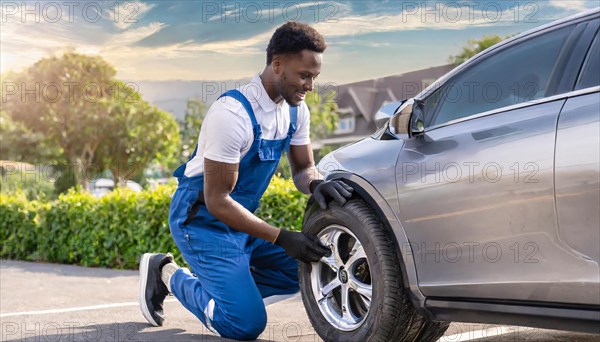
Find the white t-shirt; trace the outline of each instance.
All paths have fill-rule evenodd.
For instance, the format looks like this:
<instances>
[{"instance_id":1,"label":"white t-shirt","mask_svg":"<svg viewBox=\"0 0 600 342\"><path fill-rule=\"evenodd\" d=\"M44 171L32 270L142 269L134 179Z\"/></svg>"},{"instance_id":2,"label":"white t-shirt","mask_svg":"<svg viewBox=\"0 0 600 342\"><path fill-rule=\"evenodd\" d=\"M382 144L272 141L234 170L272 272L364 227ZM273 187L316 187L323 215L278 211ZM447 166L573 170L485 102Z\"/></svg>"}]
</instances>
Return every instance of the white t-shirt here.
<instances>
[{"instance_id":1,"label":"white t-shirt","mask_svg":"<svg viewBox=\"0 0 600 342\"><path fill-rule=\"evenodd\" d=\"M194 158L187 163L185 176L190 177L200 175L204 170L204 158L227 163L239 163L251 147L254 138L251 119L241 103L231 97L227 96L216 100L210 107L202 124L198 140L198 149ZM263 139L274 140L284 139L287 135L290 123L289 106L285 100L278 104L272 101L266 91L258 74L249 83L238 88L251 103L256 119L261 126ZM310 143L309 132L310 128L309 109L303 101L298 107L297 129L291 140L291 145L306 145Z\"/></svg>"}]
</instances>

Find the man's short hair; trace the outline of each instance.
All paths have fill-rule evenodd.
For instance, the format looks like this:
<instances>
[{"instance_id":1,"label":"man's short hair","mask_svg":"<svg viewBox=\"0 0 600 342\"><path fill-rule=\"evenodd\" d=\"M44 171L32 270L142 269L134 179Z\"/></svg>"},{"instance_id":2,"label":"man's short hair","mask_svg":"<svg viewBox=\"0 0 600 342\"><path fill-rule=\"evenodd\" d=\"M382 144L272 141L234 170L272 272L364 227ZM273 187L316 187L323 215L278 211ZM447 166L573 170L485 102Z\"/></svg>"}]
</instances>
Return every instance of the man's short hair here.
<instances>
[{"instance_id":1,"label":"man's short hair","mask_svg":"<svg viewBox=\"0 0 600 342\"><path fill-rule=\"evenodd\" d=\"M277 28L271 38L267 48L267 65L271 64L274 55L278 54L295 53L299 53L303 50L307 49L315 52L322 53L327 47L323 36L310 26L306 24L297 22L288 22Z\"/></svg>"}]
</instances>

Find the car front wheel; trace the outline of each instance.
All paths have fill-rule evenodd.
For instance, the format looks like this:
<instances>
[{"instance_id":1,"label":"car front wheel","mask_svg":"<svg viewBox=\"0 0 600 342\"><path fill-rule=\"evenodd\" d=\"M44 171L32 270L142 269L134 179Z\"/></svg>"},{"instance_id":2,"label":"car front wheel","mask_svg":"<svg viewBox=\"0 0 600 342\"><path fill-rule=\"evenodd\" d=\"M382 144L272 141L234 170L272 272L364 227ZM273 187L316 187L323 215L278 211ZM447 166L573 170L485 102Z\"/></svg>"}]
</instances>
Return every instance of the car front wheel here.
<instances>
[{"instance_id":1,"label":"car front wheel","mask_svg":"<svg viewBox=\"0 0 600 342\"><path fill-rule=\"evenodd\" d=\"M309 208L303 224L305 233L318 236L322 243L330 247L333 254L316 263L300 265L301 292L303 301L310 320L317 333L326 341L436 341L447 330L448 322L431 322L418 313L408 298L403 285L401 271L394 245L383 225L369 205L359 199L352 199L342 207L332 202L329 208L323 212L315 203L308 204L316 207Z\"/></svg>"}]
</instances>

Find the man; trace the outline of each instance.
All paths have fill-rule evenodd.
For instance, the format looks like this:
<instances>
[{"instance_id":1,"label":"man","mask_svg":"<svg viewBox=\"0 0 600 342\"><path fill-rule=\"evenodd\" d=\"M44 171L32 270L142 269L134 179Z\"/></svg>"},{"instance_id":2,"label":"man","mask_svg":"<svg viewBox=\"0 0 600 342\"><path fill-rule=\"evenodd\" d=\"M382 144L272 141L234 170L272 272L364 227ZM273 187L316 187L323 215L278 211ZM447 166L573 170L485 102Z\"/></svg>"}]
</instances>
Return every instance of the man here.
<instances>
[{"instance_id":1,"label":"man","mask_svg":"<svg viewBox=\"0 0 600 342\"><path fill-rule=\"evenodd\" d=\"M162 304L167 294L171 293L212 331L223 337L243 340L256 339L266 327L266 302L299 292L297 259L303 262L316 262L332 252L315 237L271 226L253 214L276 169L283 150L287 150L295 185L302 193L311 193L324 210L327 200L334 199L341 205L351 196L352 188L339 181L323 181L315 167L309 137L309 110L303 100L319 73L326 44L318 32L306 24L287 22L274 32L267 49L267 66L249 84L225 93L210 108L201 128L197 147L189 161L174 172L180 183L172 199L169 221L172 236L194 274L177 266L169 254L144 254L140 266L140 306L145 317L154 326L163 324Z\"/></svg>"}]
</instances>

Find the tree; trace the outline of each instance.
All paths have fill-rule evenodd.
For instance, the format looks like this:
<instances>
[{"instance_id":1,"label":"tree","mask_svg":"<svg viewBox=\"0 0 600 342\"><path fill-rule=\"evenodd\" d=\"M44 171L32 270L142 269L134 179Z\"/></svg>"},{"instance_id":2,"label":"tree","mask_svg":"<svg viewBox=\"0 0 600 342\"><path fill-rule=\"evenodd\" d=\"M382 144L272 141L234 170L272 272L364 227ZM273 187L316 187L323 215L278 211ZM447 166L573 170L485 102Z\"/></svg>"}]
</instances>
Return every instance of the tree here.
<instances>
[{"instance_id":1,"label":"tree","mask_svg":"<svg viewBox=\"0 0 600 342\"><path fill-rule=\"evenodd\" d=\"M22 162L26 161L33 162L38 162L30 157L35 156L41 157L44 161L50 159L58 154L57 149L43 144L44 138L43 134L33 131L24 125L23 122L15 121L7 111L0 110L0 130L1 134L0 149L0 160L8 160Z\"/></svg>"},{"instance_id":2,"label":"tree","mask_svg":"<svg viewBox=\"0 0 600 342\"><path fill-rule=\"evenodd\" d=\"M504 38L497 35L484 35L481 39L473 40L469 40L467 46L463 47L462 53L449 57L449 62L458 65L462 64L470 58L474 56L488 48L510 37L509 35Z\"/></svg>"},{"instance_id":3,"label":"tree","mask_svg":"<svg viewBox=\"0 0 600 342\"><path fill-rule=\"evenodd\" d=\"M58 155L52 158L68 164L67 168L79 170L91 164L97 147L104 138L105 129L106 99L111 96L111 82L116 72L111 66L99 57L90 57L72 53L66 53L61 57L43 58L17 77L17 81L3 88L11 90L6 92L7 108L13 120L20 122L33 132L41 133L44 138L40 145L58 147ZM85 179L79 171L71 172L72 183L85 185ZM40 159L44 156L33 155L29 157Z\"/></svg>"},{"instance_id":4,"label":"tree","mask_svg":"<svg viewBox=\"0 0 600 342\"><path fill-rule=\"evenodd\" d=\"M151 163L167 164L171 162L175 155L180 140L179 135L179 129L176 121L171 114L161 111L145 102L135 90L122 82L116 81L115 86L119 93L125 95L126 101L116 101L109 103L107 108L109 115L107 126L106 140L98 147L94 165L100 165L111 171L115 184L123 185L126 180L139 178L146 167Z\"/></svg>"},{"instance_id":5,"label":"tree","mask_svg":"<svg viewBox=\"0 0 600 342\"><path fill-rule=\"evenodd\" d=\"M67 173L69 178L61 177L57 183L61 184L61 190L77 184L86 188L90 176L87 172L90 167L98 173L108 168L114 169L115 161L121 163L126 160L139 163L140 168L150 155L157 157L169 152L170 144L178 145L178 139L172 137L172 132L178 132L174 119L147 104L140 96L115 78L116 70L100 57L89 56L68 52L59 57L44 58L37 62L27 70L19 74L13 82L3 86L3 103L12 120L21 124L29 130L43 136L40 145L51 147L55 154L51 159L47 156L31 155L33 160L59 161L72 171ZM169 130L169 134L155 134L161 128ZM171 141L157 141L151 139L164 139L167 135ZM124 158L122 151L134 159ZM103 155L98 155L101 147L103 151ZM109 157L106 153L117 153ZM138 154L130 151L144 151ZM117 179L123 175L118 172Z\"/></svg>"},{"instance_id":6,"label":"tree","mask_svg":"<svg viewBox=\"0 0 600 342\"><path fill-rule=\"evenodd\" d=\"M188 100L187 103L185 115L183 121L179 122L181 134L181 146L179 150L180 154L180 158L178 158L178 164L181 164L187 161L193 152L197 143L200 129L207 112L207 105L199 99L194 98Z\"/></svg>"},{"instance_id":7,"label":"tree","mask_svg":"<svg viewBox=\"0 0 600 342\"><path fill-rule=\"evenodd\" d=\"M310 135L312 140L319 140L327 137L336 129L338 121L338 107L335 101L336 93L337 92L333 91L324 96L321 95L317 92L311 92L306 95L305 101L310 111L310 126L311 124Z\"/></svg>"}]
</instances>

